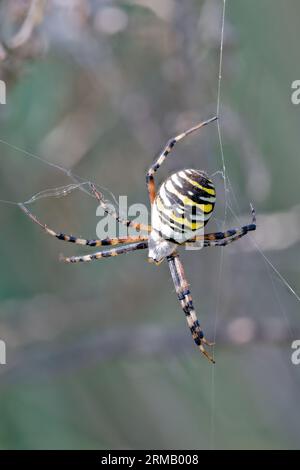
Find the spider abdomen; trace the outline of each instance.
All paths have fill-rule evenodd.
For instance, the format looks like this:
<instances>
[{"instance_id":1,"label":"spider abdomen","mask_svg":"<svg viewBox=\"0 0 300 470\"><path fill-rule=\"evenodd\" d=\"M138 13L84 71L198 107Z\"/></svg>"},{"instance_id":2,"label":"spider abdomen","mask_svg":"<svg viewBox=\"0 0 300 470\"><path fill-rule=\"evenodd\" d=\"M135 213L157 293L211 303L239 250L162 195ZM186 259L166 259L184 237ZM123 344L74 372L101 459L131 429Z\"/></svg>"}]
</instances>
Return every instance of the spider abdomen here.
<instances>
[{"instance_id":1,"label":"spider abdomen","mask_svg":"<svg viewBox=\"0 0 300 470\"><path fill-rule=\"evenodd\" d=\"M214 208L216 193L213 183L205 173L199 170L191 169L185 169L173 174L164 181L160 187L155 198L152 208L152 228L163 238L179 244L186 242L201 232L208 221Z\"/></svg>"}]
</instances>

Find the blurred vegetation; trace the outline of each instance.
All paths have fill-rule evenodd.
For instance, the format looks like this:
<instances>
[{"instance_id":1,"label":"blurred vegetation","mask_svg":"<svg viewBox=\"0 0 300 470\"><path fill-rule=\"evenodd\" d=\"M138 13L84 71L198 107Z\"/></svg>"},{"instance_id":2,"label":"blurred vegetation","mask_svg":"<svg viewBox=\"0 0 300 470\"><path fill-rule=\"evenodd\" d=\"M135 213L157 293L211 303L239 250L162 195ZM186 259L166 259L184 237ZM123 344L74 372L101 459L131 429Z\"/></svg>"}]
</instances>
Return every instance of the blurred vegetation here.
<instances>
[{"instance_id":1,"label":"blurred vegetation","mask_svg":"<svg viewBox=\"0 0 300 470\"><path fill-rule=\"evenodd\" d=\"M0 203L1 232L0 338L7 343L7 365L0 367L0 448L6 449L229 448L299 448L299 406L300 368L291 364L291 342L299 337L299 306L248 237L224 249L222 262L221 249L182 253L199 317L208 338L217 337L215 370L194 348L172 285L167 265L148 265L145 252L84 265L64 265L58 262L59 253L80 253L84 251L49 238L14 205ZM127 194L130 203L148 203L145 185L145 171L169 137L216 113L222 0L163 0L94 1L90 0L8 1L0 2L0 78L7 83L7 105L0 105L1 200L24 201L37 192L72 182L68 175L16 149L20 148L109 189L115 196ZM209 231L223 228L225 202L228 198L229 208L226 226L231 227L249 219L249 201L255 205L258 215L258 231L253 238L296 290L300 292L299 249L299 108L291 103L291 83L300 77L298 47L300 4L295 0L227 0L221 104L221 123L227 174L230 180L228 194L224 196L221 159L216 126L211 125L178 146L159 174L160 179L183 166L201 168L213 175L218 191L216 214ZM96 236L96 202L79 190L64 198L40 199L30 208L52 228L92 238Z\"/></svg>"}]
</instances>

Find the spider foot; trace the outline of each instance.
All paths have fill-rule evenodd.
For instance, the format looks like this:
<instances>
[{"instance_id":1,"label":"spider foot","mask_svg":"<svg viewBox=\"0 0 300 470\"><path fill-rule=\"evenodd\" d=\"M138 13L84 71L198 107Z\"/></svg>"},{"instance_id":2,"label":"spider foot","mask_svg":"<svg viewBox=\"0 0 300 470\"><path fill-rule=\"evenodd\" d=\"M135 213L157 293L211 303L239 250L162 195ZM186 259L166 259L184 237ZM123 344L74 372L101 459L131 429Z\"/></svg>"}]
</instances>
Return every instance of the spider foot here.
<instances>
[{"instance_id":1,"label":"spider foot","mask_svg":"<svg viewBox=\"0 0 300 470\"><path fill-rule=\"evenodd\" d=\"M208 353L202 344L203 343L200 343L199 348L202 354L204 354L208 360L214 364L215 364L215 361L213 357ZM211 346L215 343L210 343L205 340L201 339L203 340L201 341L210 346Z\"/></svg>"},{"instance_id":2,"label":"spider foot","mask_svg":"<svg viewBox=\"0 0 300 470\"><path fill-rule=\"evenodd\" d=\"M90 183L90 187L92 191L92 192L96 198L99 202L104 200L102 193L96 189L96 186L92 183Z\"/></svg>"}]
</instances>

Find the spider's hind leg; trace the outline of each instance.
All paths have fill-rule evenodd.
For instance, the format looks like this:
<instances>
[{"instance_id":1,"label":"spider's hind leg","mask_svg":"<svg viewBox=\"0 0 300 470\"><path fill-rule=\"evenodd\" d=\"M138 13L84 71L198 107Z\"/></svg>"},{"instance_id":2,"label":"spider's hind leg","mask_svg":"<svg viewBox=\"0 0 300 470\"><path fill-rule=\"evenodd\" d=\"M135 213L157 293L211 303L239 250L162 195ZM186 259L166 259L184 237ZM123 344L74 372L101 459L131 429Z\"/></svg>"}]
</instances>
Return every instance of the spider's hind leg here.
<instances>
[{"instance_id":1,"label":"spider's hind leg","mask_svg":"<svg viewBox=\"0 0 300 470\"><path fill-rule=\"evenodd\" d=\"M187 320L188 325L195 343L198 347L202 354L204 354L212 363L216 362L206 350L203 345L204 344L208 346L213 346L215 343L210 342L205 338L196 315L192 299L185 276L182 264L179 259L178 253L172 255L167 258L172 277L178 297Z\"/></svg>"}]
</instances>

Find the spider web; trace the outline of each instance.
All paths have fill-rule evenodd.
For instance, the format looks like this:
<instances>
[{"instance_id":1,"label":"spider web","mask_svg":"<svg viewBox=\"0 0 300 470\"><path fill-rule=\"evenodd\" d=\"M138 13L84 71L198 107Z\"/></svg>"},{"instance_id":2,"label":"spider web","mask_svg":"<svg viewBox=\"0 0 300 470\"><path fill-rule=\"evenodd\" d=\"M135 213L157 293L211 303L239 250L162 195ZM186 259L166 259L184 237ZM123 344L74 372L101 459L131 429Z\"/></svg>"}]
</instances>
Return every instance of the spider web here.
<instances>
[{"instance_id":1,"label":"spider web","mask_svg":"<svg viewBox=\"0 0 300 470\"><path fill-rule=\"evenodd\" d=\"M241 222L239 215L241 212L235 192L227 172L222 133L222 78L224 39L226 12L227 3L226 0L221 0L222 13L220 31L219 66L217 84L217 94L216 115L220 117L217 123L217 131L219 144L221 164L221 170L216 171L215 174L220 174L223 180L224 192L224 213L222 221L223 231L226 226L229 212L240 226ZM63 173L73 182L70 184L37 192L24 201L14 201L1 199L0 203L13 205L26 204L32 204L41 199L46 198L58 198L66 196L76 190L82 191L89 196L94 197L90 189L90 183L94 183L99 188L109 193L117 207L118 205L115 195L106 188L100 187L98 183L89 179L75 174L72 170L45 160L37 155L0 138L0 143L20 153L29 158L34 159ZM291 338L293 337L290 322L275 285L274 277L283 284L290 294L300 303L300 296L289 282L282 274L260 247L253 237L249 233L248 237L256 252L259 253L266 267L267 271L274 294L278 302L279 308L284 319L287 324ZM221 311L221 289L222 277L224 266L224 248L221 247L216 290L217 292L214 319L213 336L213 341L217 343L218 324ZM218 365L211 366L211 412L210 447L215 448L216 436L215 422L216 416L216 377Z\"/></svg>"},{"instance_id":2,"label":"spider web","mask_svg":"<svg viewBox=\"0 0 300 470\"><path fill-rule=\"evenodd\" d=\"M110 195L114 202L114 204L118 206L118 202L116 196L108 188L101 186L96 182L91 179L84 178L76 174L70 169L65 168L62 166L45 160L39 156L22 148L12 144L6 140L0 139L0 143L23 154L27 157L38 160L38 161L55 169L64 174L73 181L73 183L53 188L46 189L38 192L32 195L25 201L15 201L0 199L0 203L15 205L30 205L43 198L58 198L67 196L75 190L79 190L92 197L92 198L96 198L90 187L91 183L100 190ZM105 202L110 202L109 199L104 199Z\"/></svg>"}]
</instances>

